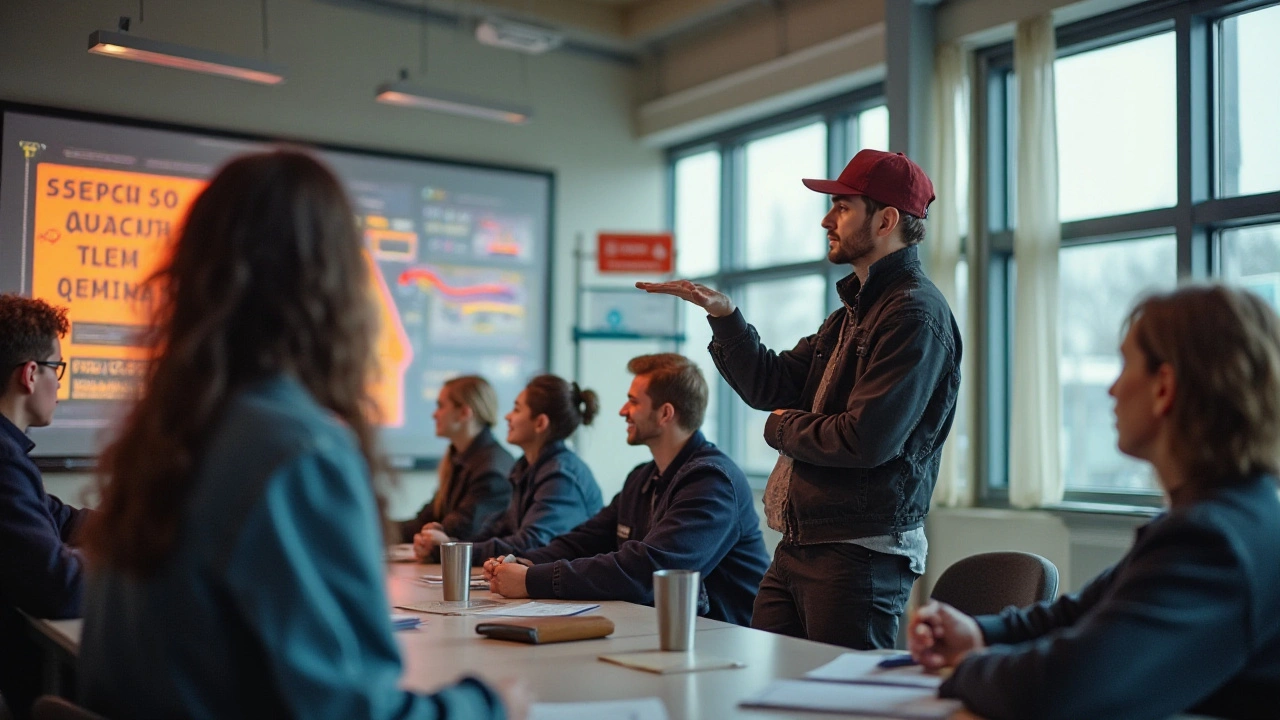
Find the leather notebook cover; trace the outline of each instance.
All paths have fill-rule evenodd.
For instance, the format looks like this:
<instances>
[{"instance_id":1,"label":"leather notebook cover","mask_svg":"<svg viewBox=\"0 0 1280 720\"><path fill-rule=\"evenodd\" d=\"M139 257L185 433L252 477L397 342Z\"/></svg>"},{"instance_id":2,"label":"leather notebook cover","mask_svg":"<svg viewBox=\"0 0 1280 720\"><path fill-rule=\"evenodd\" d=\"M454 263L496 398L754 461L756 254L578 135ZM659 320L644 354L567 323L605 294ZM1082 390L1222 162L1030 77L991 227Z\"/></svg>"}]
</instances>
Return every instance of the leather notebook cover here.
<instances>
[{"instance_id":1,"label":"leather notebook cover","mask_svg":"<svg viewBox=\"0 0 1280 720\"><path fill-rule=\"evenodd\" d=\"M530 618L483 622L476 626L477 633L496 639L507 640L532 644L542 644L600 638L608 636L615 630L614 623L606 617L595 615L581 616Z\"/></svg>"}]
</instances>

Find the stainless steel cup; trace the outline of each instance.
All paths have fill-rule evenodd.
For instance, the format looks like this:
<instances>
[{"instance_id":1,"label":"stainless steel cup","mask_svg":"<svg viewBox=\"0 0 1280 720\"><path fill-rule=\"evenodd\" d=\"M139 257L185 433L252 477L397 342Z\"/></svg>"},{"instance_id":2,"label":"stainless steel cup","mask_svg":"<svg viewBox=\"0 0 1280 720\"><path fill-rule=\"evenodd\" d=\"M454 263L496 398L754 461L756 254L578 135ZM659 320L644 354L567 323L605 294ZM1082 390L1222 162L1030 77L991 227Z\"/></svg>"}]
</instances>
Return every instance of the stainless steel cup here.
<instances>
[{"instance_id":1,"label":"stainless steel cup","mask_svg":"<svg viewBox=\"0 0 1280 720\"><path fill-rule=\"evenodd\" d=\"M700 583L700 572L688 570L658 570L653 573L654 598L658 619L660 649L664 651L688 651L693 649L696 614Z\"/></svg>"},{"instance_id":2,"label":"stainless steel cup","mask_svg":"<svg viewBox=\"0 0 1280 720\"><path fill-rule=\"evenodd\" d=\"M440 545L443 583L443 600L448 601L460 601L465 602L469 600L472 548L472 542L448 542Z\"/></svg>"}]
</instances>

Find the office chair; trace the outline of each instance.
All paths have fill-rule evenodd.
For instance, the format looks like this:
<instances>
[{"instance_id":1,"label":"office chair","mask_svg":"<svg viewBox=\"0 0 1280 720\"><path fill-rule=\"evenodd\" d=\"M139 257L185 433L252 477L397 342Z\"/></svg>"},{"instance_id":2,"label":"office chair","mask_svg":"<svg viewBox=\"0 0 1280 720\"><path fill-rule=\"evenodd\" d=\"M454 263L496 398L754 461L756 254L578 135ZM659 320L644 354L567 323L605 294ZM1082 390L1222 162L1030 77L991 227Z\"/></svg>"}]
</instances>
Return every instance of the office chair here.
<instances>
[{"instance_id":1,"label":"office chair","mask_svg":"<svg viewBox=\"0 0 1280 720\"><path fill-rule=\"evenodd\" d=\"M38 698L32 706L32 720L107 720L104 717L81 707L64 699L50 695L45 695Z\"/></svg>"},{"instance_id":2,"label":"office chair","mask_svg":"<svg viewBox=\"0 0 1280 720\"><path fill-rule=\"evenodd\" d=\"M1009 606L1022 607L1056 598L1058 584L1058 570L1052 562L1038 555L1022 552L992 552L978 554L962 559L946 569L938 579L931 593L931 598L949 604L970 616L994 614Z\"/></svg>"}]
</instances>

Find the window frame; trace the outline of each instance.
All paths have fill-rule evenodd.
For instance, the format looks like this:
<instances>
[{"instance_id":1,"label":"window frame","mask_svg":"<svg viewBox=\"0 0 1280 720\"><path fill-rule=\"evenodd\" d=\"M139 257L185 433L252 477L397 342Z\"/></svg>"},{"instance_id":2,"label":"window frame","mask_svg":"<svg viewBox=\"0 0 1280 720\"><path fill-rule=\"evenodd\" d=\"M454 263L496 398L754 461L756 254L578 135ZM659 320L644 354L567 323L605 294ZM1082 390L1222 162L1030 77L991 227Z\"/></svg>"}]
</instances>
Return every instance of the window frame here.
<instances>
[{"instance_id":1,"label":"window frame","mask_svg":"<svg viewBox=\"0 0 1280 720\"><path fill-rule=\"evenodd\" d=\"M1059 59L1173 30L1175 47L1177 204L1171 207L1061 223L1061 248L1129 240L1164 234L1174 235L1177 246L1178 281L1218 278L1221 272L1219 232L1230 228L1263 224L1280 219L1280 191L1221 198L1219 136L1216 129L1222 74L1216 23L1226 17L1280 4L1273 0L1243 0L1227 3L1198 0L1154 0L1056 28ZM1011 41L977 50L971 124L972 159L973 227L977 228L971 287L974 294L975 342L977 376L973 395L977 400L973 445L979 505L1008 507L1008 451L1012 354L1014 165L1011 128L1017 111L1009 101L1013 50ZM1063 505L1098 504L1118 509L1159 506L1163 500L1158 492L1067 490Z\"/></svg>"},{"instance_id":2,"label":"window frame","mask_svg":"<svg viewBox=\"0 0 1280 720\"><path fill-rule=\"evenodd\" d=\"M829 264L825 257L807 261L749 268L745 264L745 147L749 142L800 127L821 120L827 127L826 165L829 177L834 177L843 169L854 149L859 112L885 104L884 85L878 82L834 97L680 143L667 149L667 227L674 227L676 208L675 165L683 158L709 151L720 152L720 201L719 268L717 272L688 279L715 287L738 299L747 285L754 283L817 275L823 277L828 290L824 298L824 316L833 311L839 303L834 284L848 273L847 267ZM746 458L746 444L760 439L744 437L740 400L724 380L718 376L707 380L718 385L716 407L707 408L716 418L718 442L732 458ZM762 490L768 475L743 467L753 488ZM676 347L678 352L687 352L682 343ZM815 228L821 218L814 217Z\"/></svg>"}]
</instances>

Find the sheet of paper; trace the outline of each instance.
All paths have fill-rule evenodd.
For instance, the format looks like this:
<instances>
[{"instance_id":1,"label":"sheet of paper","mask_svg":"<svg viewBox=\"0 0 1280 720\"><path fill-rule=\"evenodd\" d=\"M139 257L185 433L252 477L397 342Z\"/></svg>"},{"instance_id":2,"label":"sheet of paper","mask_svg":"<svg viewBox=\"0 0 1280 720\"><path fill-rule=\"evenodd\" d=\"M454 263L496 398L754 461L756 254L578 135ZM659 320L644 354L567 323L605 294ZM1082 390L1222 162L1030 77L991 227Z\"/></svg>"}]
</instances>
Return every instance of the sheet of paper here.
<instances>
[{"instance_id":1,"label":"sheet of paper","mask_svg":"<svg viewBox=\"0 0 1280 720\"><path fill-rule=\"evenodd\" d=\"M419 577L420 581L430 584L443 584L443 576L439 574L424 574ZM471 579L474 583L477 580L484 580L483 570L473 570L471 574Z\"/></svg>"},{"instance_id":2,"label":"sheet of paper","mask_svg":"<svg viewBox=\"0 0 1280 720\"><path fill-rule=\"evenodd\" d=\"M529 617L549 617L578 615L585 612L599 608L600 604L578 604L529 602L521 604L506 604L481 611L474 614L489 616Z\"/></svg>"},{"instance_id":3,"label":"sheet of paper","mask_svg":"<svg viewBox=\"0 0 1280 720\"><path fill-rule=\"evenodd\" d=\"M489 583L481 577L472 577L469 584L471 589L489 590ZM433 586L443 586L443 580L429 580L425 578L430 576L424 576L416 581L426 585Z\"/></svg>"},{"instance_id":4,"label":"sheet of paper","mask_svg":"<svg viewBox=\"0 0 1280 720\"><path fill-rule=\"evenodd\" d=\"M806 679L840 682L849 682L926 688L936 690L942 683L944 678L939 675L925 672L920 666L914 665L880 669L877 664L889 656L863 652L853 652L844 654L830 662L805 674Z\"/></svg>"},{"instance_id":5,"label":"sheet of paper","mask_svg":"<svg viewBox=\"0 0 1280 720\"><path fill-rule=\"evenodd\" d=\"M938 699L930 689L866 684L839 683L798 680L778 680L770 684L760 693L741 702L742 707L753 707L876 715L913 720L944 720L963 707L959 701Z\"/></svg>"},{"instance_id":6,"label":"sheet of paper","mask_svg":"<svg viewBox=\"0 0 1280 720\"><path fill-rule=\"evenodd\" d=\"M555 703L534 703L530 708L527 720L598 720L605 718L612 720L669 720L665 706L658 697L636 699L587 702Z\"/></svg>"},{"instance_id":7,"label":"sheet of paper","mask_svg":"<svg viewBox=\"0 0 1280 720\"><path fill-rule=\"evenodd\" d=\"M694 672L700 671L744 668L747 664L736 660L681 651L642 651L638 652L620 653L599 656L598 660L657 674L670 674Z\"/></svg>"},{"instance_id":8,"label":"sheet of paper","mask_svg":"<svg viewBox=\"0 0 1280 720\"><path fill-rule=\"evenodd\" d=\"M414 562L417 560L412 543L404 543L387 546L386 551L386 558L387 562Z\"/></svg>"},{"instance_id":9,"label":"sheet of paper","mask_svg":"<svg viewBox=\"0 0 1280 720\"><path fill-rule=\"evenodd\" d=\"M500 601L481 599L474 599L466 602L456 601L433 601L413 604L397 605L397 608L416 612L446 615L470 615L479 614L481 611L508 604Z\"/></svg>"},{"instance_id":10,"label":"sheet of paper","mask_svg":"<svg viewBox=\"0 0 1280 720\"><path fill-rule=\"evenodd\" d=\"M422 622L422 618L416 615L412 615L395 613L390 613L390 619L394 630L403 630L417 628Z\"/></svg>"}]
</instances>

